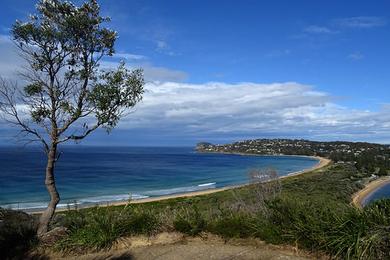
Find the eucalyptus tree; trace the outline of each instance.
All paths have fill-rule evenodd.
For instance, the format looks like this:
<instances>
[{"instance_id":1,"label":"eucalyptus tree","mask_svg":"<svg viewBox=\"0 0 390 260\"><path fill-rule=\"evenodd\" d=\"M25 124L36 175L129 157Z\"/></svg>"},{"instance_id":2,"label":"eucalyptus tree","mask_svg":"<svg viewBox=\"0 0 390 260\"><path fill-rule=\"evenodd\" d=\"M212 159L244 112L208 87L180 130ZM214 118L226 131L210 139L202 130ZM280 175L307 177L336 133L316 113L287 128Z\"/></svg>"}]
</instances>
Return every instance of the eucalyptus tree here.
<instances>
[{"instance_id":1,"label":"eucalyptus tree","mask_svg":"<svg viewBox=\"0 0 390 260\"><path fill-rule=\"evenodd\" d=\"M12 28L12 36L16 47L26 62L26 67L19 73L22 77L18 84L2 79L0 83L0 110L6 121L18 127L24 140L41 142L47 157L47 164L45 174L45 184L50 196L50 201L46 209L41 216L37 235L42 235L46 233L60 199L55 180L55 166L59 156L58 146L68 141L80 141L99 128L103 128L108 131L114 128L122 117L133 109L142 98L144 82L142 70L128 70L122 61L117 68L105 70L99 67L103 57L114 55L114 46L118 33L104 26L110 18L100 16L100 8L96 0L90 0L78 6L66 1L56 0L40 0L36 6L37 13L30 16L26 22L16 21Z\"/></svg>"}]
</instances>

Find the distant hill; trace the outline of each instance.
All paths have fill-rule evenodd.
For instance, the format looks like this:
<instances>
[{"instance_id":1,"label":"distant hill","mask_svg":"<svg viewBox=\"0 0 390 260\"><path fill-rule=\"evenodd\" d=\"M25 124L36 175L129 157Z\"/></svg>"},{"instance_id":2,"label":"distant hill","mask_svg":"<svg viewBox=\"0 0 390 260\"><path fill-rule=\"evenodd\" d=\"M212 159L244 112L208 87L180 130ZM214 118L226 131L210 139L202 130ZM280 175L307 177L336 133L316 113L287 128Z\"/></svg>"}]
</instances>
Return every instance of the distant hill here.
<instances>
[{"instance_id":1,"label":"distant hill","mask_svg":"<svg viewBox=\"0 0 390 260\"><path fill-rule=\"evenodd\" d=\"M381 175L387 175L390 171L390 145L386 145L363 142L355 142L337 141L329 142L313 141L301 139L254 139L235 142L231 144L217 145L205 142L198 143L195 149L199 152L214 152L237 153L242 153L268 155L296 155L319 156L328 158L336 162L352 162L360 169Z\"/></svg>"}]
</instances>

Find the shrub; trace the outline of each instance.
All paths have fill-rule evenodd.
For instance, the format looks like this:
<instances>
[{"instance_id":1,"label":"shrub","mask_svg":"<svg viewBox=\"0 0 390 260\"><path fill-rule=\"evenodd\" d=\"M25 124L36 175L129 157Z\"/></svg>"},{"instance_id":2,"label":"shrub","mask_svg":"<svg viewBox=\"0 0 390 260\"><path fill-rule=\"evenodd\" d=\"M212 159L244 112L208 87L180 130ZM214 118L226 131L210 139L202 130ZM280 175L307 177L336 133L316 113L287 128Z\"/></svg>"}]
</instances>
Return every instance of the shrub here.
<instances>
[{"instance_id":1,"label":"shrub","mask_svg":"<svg viewBox=\"0 0 390 260\"><path fill-rule=\"evenodd\" d=\"M184 209L177 217L174 221L173 224L174 224L174 228L178 231L191 236L195 236L197 235L206 229L207 223L206 221L199 211L197 207L193 206L191 210Z\"/></svg>"},{"instance_id":2,"label":"shrub","mask_svg":"<svg viewBox=\"0 0 390 260\"><path fill-rule=\"evenodd\" d=\"M158 219L149 212L133 211L131 207L127 207L119 209L112 207L97 207L92 209L77 211L71 211L67 212L63 223L70 231L70 235L66 238L58 243L57 249L62 250L67 250L80 248L82 250L94 249L97 250L111 248L117 241L120 238L127 235L138 234L145 234L149 235L153 233L158 229L159 225Z\"/></svg>"},{"instance_id":3,"label":"shrub","mask_svg":"<svg viewBox=\"0 0 390 260\"><path fill-rule=\"evenodd\" d=\"M214 222L210 223L208 227L208 231L217 234L221 236L225 239L232 238L244 238L253 235L252 224L253 220L250 216L237 213L232 213L227 216L222 216Z\"/></svg>"},{"instance_id":4,"label":"shrub","mask_svg":"<svg viewBox=\"0 0 390 260\"><path fill-rule=\"evenodd\" d=\"M276 171L267 167L266 169L251 169L248 173L250 184L247 188L245 193L236 189L231 191L235 199L235 203L231 203L230 209L234 210L238 210L247 214L257 215L258 214L268 214L267 202L276 198L281 192L281 182Z\"/></svg>"},{"instance_id":5,"label":"shrub","mask_svg":"<svg viewBox=\"0 0 390 260\"><path fill-rule=\"evenodd\" d=\"M90 249L97 249L95 250L111 248L118 238L119 238L123 235L122 222L123 224L122 216L108 207L104 208L95 207L86 211L71 211L67 213L65 225L66 223L70 231L69 236L61 241L57 245L57 249L64 250L77 249L81 250Z\"/></svg>"},{"instance_id":6,"label":"shrub","mask_svg":"<svg viewBox=\"0 0 390 260\"><path fill-rule=\"evenodd\" d=\"M390 206L390 200L379 201L362 210L329 201L320 202L312 201L297 201L290 199L278 199L271 203L272 214L270 220L273 225L271 230L277 230L281 237L281 242L295 243L304 248L316 251L320 250L325 251L336 257L344 259L386 259L390 257ZM267 233L261 231L262 226L258 226L257 232L261 234ZM267 236L262 238L267 240Z\"/></svg>"},{"instance_id":7,"label":"shrub","mask_svg":"<svg viewBox=\"0 0 390 260\"><path fill-rule=\"evenodd\" d=\"M37 243L36 230L36 224L33 218L29 215L23 212L19 211L8 210L0 208L0 255L2 259L22 259L24 254L33 246Z\"/></svg>"},{"instance_id":8,"label":"shrub","mask_svg":"<svg viewBox=\"0 0 390 260\"><path fill-rule=\"evenodd\" d=\"M390 258L390 200L381 200L383 201L378 201L367 207L362 211L351 207L348 212L338 217L334 217L332 222L328 223L332 228L329 230L327 238L327 251L336 256L348 259L386 259Z\"/></svg>"},{"instance_id":9,"label":"shrub","mask_svg":"<svg viewBox=\"0 0 390 260\"><path fill-rule=\"evenodd\" d=\"M123 233L130 235L131 234L142 234L151 235L157 231L159 227L160 223L157 217L155 216L150 212L136 212L127 217L123 224Z\"/></svg>"}]
</instances>

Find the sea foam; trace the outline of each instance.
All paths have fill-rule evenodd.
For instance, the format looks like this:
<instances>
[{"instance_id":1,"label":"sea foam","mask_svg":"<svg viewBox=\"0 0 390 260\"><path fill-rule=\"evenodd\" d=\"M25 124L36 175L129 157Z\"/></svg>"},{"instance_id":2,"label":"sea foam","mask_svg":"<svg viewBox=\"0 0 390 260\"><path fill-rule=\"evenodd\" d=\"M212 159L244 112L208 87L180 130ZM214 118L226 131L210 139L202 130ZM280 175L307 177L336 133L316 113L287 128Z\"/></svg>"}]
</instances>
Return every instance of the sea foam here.
<instances>
[{"instance_id":1,"label":"sea foam","mask_svg":"<svg viewBox=\"0 0 390 260\"><path fill-rule=\"evenodd\" d=\"M161 196L174 194L178 194L196 191L206 190L209 189L216 188L216 183L214 182L212 183L207 183L201 184L194 186L177 187L177 188L164 189L149 191L143 193L150 196Z\"/></svg>"},{"instance_id":2,"label":"sea foam","mask_svg":"<svg viewBox=\"0 0 390 260\"><path fill-rule=\"evenodd\" d=\"M58 204L57 208L61 209L69 207L80 206L84 206L98 204L103 204L113 202L117 202L130 200L136 200L167 195L178 194L204 190L216 188L216 182L211 182L209 183L205 183L192 186L180 187L168 189L163 189L147 191L142 194L126 194L108 195L89 197L82 198L69 201ZM48 203L46 202L28 202L24 203L15 203L0 205L0 207L17 210L34 211L42 210L46 208Z\"/></svg>"}]
</instances>

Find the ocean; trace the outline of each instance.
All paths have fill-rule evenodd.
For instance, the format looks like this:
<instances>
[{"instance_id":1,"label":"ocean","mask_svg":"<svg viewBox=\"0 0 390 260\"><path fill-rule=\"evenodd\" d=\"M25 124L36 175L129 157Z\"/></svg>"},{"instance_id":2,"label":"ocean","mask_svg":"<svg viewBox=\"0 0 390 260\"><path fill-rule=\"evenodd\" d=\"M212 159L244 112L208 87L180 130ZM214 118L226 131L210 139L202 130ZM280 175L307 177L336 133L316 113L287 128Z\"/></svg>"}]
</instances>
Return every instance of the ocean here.
<instances>
[{"instance_id":1,"label":"ocean","mask_svg":"<svg viewBox=\"0 0 390 260\"><path fill-rule=\"evenodd\" d=\"M61 201L57 207L61 208L78 204L83 205L103 203L160 196L249 183L248 170L255 168L274 168L282 176L313 167L318 163L317 159L307 157L291 156L250 156L208 153L196 153L192 147L90 147L79 145L61 147L61 154L56 166L56 179ZM0 147L0 207L19 209L30 211L45 208L49 199L44 183L44 177L46 160L45 155L39 147Z\"/></svg>"},{"instance_id":2,"label":"ocean","mask_svg":"<svg viewBox=\"0 0 390 260\"><path fill-rule=\"evenodd\" d=\"M385 198L390 198L390 184L387 184L377 189L367 196L362 202L363 205L367 205L376 200L382 199Z\"/></svg>"}]
</instances>

